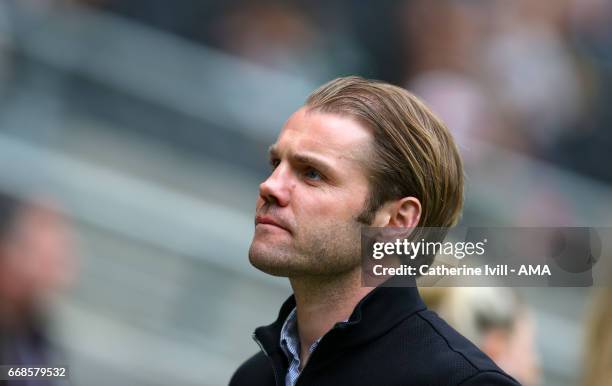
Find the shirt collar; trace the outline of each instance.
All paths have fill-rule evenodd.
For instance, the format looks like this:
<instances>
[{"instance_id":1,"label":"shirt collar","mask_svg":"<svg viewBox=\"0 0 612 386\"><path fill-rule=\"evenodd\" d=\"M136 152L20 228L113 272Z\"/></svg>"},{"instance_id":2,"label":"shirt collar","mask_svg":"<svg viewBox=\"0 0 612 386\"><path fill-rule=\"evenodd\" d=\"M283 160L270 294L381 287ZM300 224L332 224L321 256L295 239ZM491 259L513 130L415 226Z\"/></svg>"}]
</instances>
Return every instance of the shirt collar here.
<instances>
[{"instance_id":1,"label":"shirt collar","mask_svg":"<svg viewBox=\"0 0 612 386\"><path fill-rule=\"evenodd\" d=\"M414 282L403 283L392 279L386 284L390 286L376 288L363 298L355 308L347 323L342 323L345 336L336 348L340 346L348 346L362 344L382 334L403 319L426 308L419 295ZM257 328L254 334L263 345L268 353L275 355L276 350L284 358L280 336L281 332L291 313L295 311L295 299L293 295L285 301L280 310L277 320L270 325ZM298 337L297 330L297 315L293 314L296 322L294 337ZM390 288L397 285L401 288Z\"/></svg>"},{"instance_id":2,"label":"shirt collar","mask_svg":"<svg viewBox=\"0 0 612 386\"><path fill-rule=\"evenodd\" d=\"M299 333L297 327L297 309L294 307L287 317L282 327L280 337L280 346L289 361L294 360L300 361L300 355L301 345L299 337ZM322 337L320 337L314 342L313 342L309 348L309 352L312 353L315 349Z\"/></svg>"}]
</instances>

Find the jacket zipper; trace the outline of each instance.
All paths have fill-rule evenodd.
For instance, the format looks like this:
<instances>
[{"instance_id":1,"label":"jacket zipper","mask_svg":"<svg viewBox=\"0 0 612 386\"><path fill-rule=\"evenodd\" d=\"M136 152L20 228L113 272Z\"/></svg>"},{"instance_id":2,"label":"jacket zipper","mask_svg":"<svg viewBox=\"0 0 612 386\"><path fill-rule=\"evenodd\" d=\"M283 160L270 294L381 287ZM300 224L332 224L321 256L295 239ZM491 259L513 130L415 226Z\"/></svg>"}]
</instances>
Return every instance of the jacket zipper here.
<instances>
[{"instance_id":1,"label":"jacket zipper","mask_svg":"<svg viewBox=\"0 0 612 386\"><path fill-rule=\"evenodd\" d=\"M252 333L252 338L257 344L266 357L268 358L271 363L271 365L273 372L276 386L281 386L278 383L278 378L274 362L265 349L263 345L257 337L255 333Z\"/></svg>"}]
</instances>

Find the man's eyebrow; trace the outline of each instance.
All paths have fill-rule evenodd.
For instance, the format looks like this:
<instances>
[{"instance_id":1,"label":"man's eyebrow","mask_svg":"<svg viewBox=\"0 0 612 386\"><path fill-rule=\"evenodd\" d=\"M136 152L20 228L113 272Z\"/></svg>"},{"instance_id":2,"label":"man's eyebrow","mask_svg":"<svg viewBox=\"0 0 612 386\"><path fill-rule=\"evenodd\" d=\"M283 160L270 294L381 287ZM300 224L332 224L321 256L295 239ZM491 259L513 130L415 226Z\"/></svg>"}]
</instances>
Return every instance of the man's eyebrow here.
<instances>
[{"instance_id":1,"label":"man's eyebrow","mask_svg":"<svg viewBox=\"0 0 612 386\"><path fill-rule=\"evenodd\" d=\"M303 164L307 164L319 169L323 172L331 173L333 170L332 166L327 162L325 160L318 157L305 154L295 154L293 157L297 162Z\"/></svg>"},{"instance_id":2,"label":"man's eyebrow","mask_svg":"<svg viewBox=\"0 0 612 386\"><path fill-rule=\"evenodd\" d=\"M328 162L321 158L313 155L307 154L293 154L291 157L293 160L301 164L307 164L319 169L323 172L329 173L333 172L333 168ZM271 145L268 150L270 158L276 158L279 156L277 147L275 145Z\"/></svg>"}]
</instances>

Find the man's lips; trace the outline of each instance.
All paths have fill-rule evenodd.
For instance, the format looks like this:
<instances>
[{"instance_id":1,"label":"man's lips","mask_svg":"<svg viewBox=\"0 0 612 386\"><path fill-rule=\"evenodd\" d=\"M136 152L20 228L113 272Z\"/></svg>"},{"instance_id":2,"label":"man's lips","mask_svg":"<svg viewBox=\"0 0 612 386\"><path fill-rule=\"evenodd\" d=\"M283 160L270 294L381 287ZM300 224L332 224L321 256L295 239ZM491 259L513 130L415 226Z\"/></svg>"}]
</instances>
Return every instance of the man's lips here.
<instances>
[{"instance_id":1,"label":"man's lips","mask_svg":"<svg viewBox=\"0 0 612 386\"><path fill-rule=\"evenodd\" d=\"M255 219L255 223L256 225L261 224L273 225L286 231L290 232L288 228L283 225L278 221L268 216L257 215Z\"/></svg>"}]
</instances>

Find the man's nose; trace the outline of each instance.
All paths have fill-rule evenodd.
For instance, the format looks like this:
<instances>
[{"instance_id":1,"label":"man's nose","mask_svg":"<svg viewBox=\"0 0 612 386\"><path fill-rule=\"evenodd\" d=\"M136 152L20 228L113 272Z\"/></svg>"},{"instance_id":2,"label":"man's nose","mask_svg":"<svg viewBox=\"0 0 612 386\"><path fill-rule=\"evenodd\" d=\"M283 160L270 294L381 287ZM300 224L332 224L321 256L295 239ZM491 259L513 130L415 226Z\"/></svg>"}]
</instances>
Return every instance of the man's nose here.
<instances>
[{"instance_id":1,"label":"man's nose","mask_svg":"<svg viewBox=\"0 0 612 386\"><path fill-rule=\"evenodd\" d=\"M275 204L282 207L289 205L292 183L289 170L285 170L280 164L266 180L261 183L259 187L259 193L261 198L268 204Z\"/></svg>"}]
</instances>

